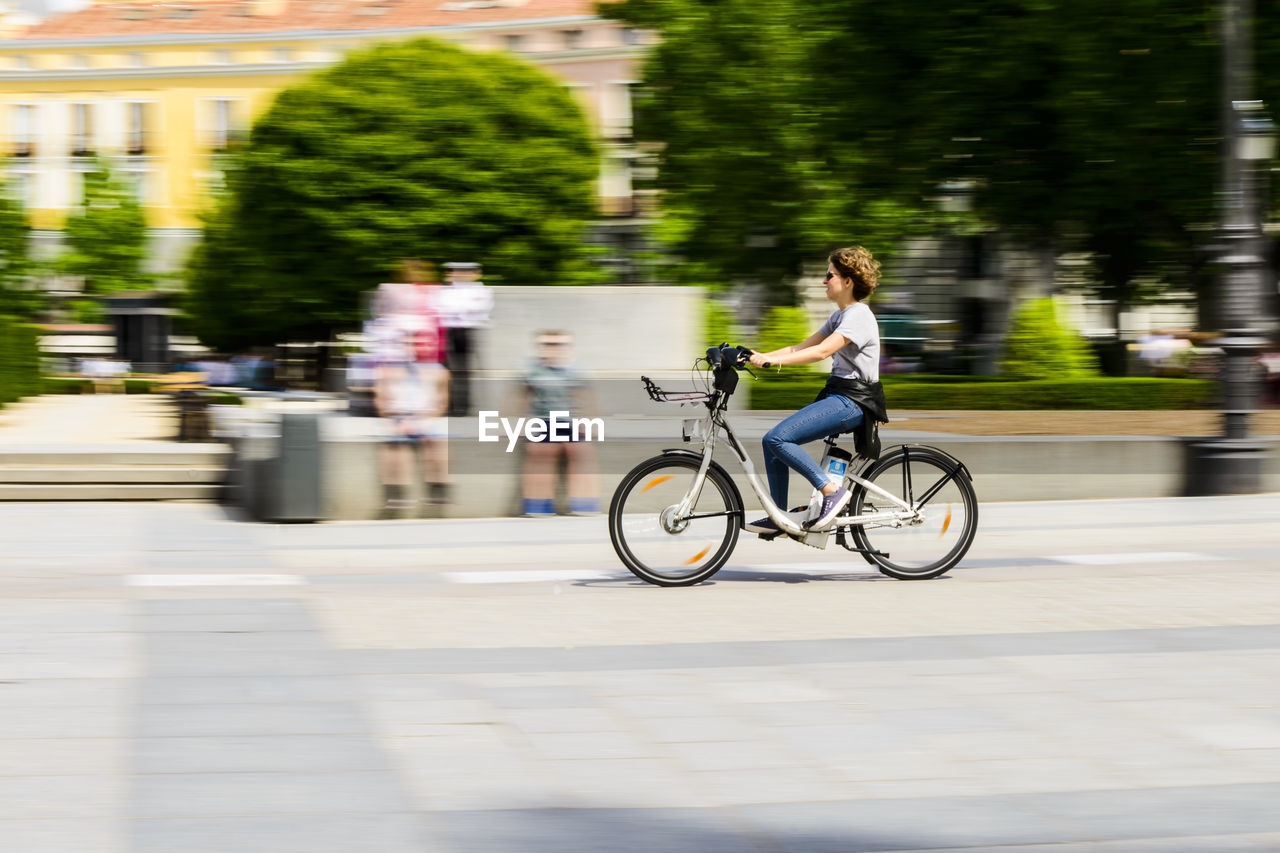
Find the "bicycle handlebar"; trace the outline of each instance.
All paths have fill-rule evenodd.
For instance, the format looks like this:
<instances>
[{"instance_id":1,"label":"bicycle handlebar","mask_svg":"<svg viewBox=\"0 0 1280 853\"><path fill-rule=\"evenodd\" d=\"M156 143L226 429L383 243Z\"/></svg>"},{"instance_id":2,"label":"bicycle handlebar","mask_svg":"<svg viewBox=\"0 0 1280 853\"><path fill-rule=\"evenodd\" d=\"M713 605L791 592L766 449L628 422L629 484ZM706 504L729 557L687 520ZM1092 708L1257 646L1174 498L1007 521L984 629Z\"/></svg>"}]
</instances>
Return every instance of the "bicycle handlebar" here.
<instances>
[{"instance_id":1,"label":"bicycle handlebar","mask_svg":"<svg viewBox=\"0 0 1280 853\"><path fill-rule=\"evenodd\" d=\"M722 343L721 345L708 348L706 352L707 361L715 369L725 364L737 369L744 369L752 353L750 348Z\"/></svg>"}]
</instances>

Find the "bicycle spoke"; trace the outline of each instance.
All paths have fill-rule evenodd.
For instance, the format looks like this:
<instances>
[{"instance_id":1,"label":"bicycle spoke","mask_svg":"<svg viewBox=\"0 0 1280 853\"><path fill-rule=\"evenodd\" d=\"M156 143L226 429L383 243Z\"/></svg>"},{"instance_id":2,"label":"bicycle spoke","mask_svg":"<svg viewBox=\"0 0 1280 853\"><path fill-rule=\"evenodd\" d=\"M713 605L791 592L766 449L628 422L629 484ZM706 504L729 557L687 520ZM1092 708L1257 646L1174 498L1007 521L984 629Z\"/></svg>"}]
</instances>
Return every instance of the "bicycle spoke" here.
<instances>
[{"instance_id":1,"label":"bicycle spoke","mask_svg":"<svg viewBox=\"0 0 1280 853\"><path fill-rule=\"evenodd\" d=\"M885 573L902 578L934 577L946 571L963 556L972 540L977 521L977 504L971 486L958 464L943 455L928 448L904 448L900 453L886 457L864 476L868 483L891 490L900 490L900 496L910 501L914 514L898 522L886 521L852 528L856 542ZM885 501L863 486L856 495L854 516L879 512ZM931 484L916 498L914 490L916 480Z\"/></svg>"},{"instance_id":2,"label":"bicycle spoke","mask_svg":"<svg viewBox=\"0 0 1280 853\"><path fill-rule=\"evenodd\" d=\"M909 506L913 506L912 497L910 471L910 464L909 449L904 447L902 470L902 478L903 482L902 493L902 497Z\"/></svg>"},{"instance_id":3,"label":"bicycle spoke","mask_svg":"<svg viewBox=\"0 0 1280 853\"><path fill-rule=\"evenodd\" d=\"M955 477L955 469L946 473L926 491L917 505L912 508L918 509L922 508L950 481Z\"/></svg>"},{"instance_id":4,"label":"bicycle spoke","mask_svg":"<svg viewBox=\"0 0 1280 853\"><path fill-rule=\"evenodd\" d=\"M658 457L641 465L621 483L610 509L610 534L619 555L630 570L643 580L664 585L679 585L698 582L713 574L727 558L737 537L741 521L741 510L730 497L734 492L721 475L708 474L700 489L693 491L699 467L695 459ZM679 515L679 508L687 506L688 515Z\"/></svg>"}]
</instances>

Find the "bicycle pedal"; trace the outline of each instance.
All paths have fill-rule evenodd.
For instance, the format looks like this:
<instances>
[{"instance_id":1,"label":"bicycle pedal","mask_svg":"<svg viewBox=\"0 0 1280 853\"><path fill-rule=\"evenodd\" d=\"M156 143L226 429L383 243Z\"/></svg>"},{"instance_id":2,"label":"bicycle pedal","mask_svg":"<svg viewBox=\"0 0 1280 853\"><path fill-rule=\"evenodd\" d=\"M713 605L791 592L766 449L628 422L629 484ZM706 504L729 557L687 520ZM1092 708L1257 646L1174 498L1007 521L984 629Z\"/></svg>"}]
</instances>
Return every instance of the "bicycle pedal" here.
<instances>
[{"instance_id":1,"label":"bicycle pedal","mask_svg":"<svg viewBox=\"0 0 1280 853\"><path fill-rule=\"evenodd\" d=\"M810 531L798 539L801 543L818 550L824 550L827 546L830 536L829 532L824 531L820 532L814 531Z\"/></svg>"},{"instance_id":2,"label":"bicycle pedal","mask_svg":"<svg viewBox=\"0 0 1280 853\"><path fill-rule=\"evenodd\" d=\"M765 541L771 541L784 534L782 530L770 533L758 533L758 539Z\"/></svg>"}]
</instances>

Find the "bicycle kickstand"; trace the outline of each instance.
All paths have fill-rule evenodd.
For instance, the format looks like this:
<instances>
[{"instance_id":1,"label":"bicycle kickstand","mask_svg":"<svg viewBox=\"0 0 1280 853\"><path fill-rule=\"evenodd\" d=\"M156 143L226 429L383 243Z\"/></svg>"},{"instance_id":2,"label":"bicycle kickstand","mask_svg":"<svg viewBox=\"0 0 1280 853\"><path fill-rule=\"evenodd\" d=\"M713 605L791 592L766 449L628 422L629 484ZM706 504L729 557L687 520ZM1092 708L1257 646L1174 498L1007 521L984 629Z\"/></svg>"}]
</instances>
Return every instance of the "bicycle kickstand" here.
<instances>
[{"instance_id":1,"label":"bicycle kickstand","mask_svg":"<svg viewBox=\"0 0 1280 853\"><path fill-rule=\"evenodd\" d=\"M873 548L867 549L851 546L846 537L846 533L845 529L841 529L836 532L836 540L837 544L852 552L882 557L887 559L891 556L887 553Z\"/></svg>"}]
</instances>

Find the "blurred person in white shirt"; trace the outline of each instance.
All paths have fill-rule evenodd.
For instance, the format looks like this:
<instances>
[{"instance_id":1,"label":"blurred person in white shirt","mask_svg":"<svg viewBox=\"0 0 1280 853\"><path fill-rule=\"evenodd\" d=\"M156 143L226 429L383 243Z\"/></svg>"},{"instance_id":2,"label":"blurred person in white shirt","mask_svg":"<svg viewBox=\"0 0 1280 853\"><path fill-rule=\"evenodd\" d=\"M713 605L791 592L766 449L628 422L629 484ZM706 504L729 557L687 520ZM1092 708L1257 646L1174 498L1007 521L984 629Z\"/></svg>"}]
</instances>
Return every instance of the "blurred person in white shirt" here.
<instances>
[{"instance_id":1,"label":"blurred person in white shirt","mask_svg":"<svg viewBox=\"0 0 1280 853\"><path fill-rule=\"evenodd\" d=\"M472 412L470 382L476 344L476 330L487 327L494 302L493 293L480 281L481 269L479 263L445 263L447 285L439 291L442 318L447 340L446 363L451 375L450 416L464 416Z\"/></svg>"}]
</instances>

